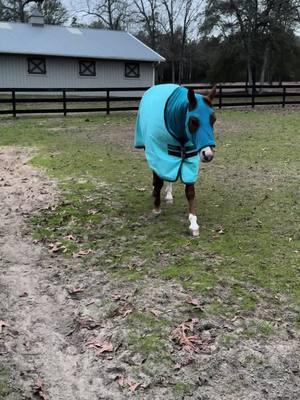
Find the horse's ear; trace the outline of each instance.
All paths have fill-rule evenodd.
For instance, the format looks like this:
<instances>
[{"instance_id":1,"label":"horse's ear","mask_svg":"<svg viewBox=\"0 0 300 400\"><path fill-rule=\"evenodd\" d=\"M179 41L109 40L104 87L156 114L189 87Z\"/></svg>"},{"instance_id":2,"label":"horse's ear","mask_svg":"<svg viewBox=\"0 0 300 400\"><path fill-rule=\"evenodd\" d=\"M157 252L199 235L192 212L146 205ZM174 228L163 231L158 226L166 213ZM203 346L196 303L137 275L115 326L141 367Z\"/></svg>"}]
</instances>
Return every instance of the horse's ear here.
<instances>
[{"instance_id":1,"label":"horse's ear","mask_svg":"<svg viewBox=\"0 0 300 400\"><path fill-rule=\"evenodd\" d=\"M212 103L214 98L216 95L217 90L217 86L215 84L212 89L209 92L207 96L211 103Z\"/></svg>"},{"instance_id":2,"label":"horse's ear","mask_svg":"<svg viewBox=\"0 0 300 400\"><path fill-rule=\"evenodd\" d=\"M197 102L194 91L192 88L190 88L189 87L188 92L189 109L190 111L197 107Z\"/></svg>"}]
</instances>

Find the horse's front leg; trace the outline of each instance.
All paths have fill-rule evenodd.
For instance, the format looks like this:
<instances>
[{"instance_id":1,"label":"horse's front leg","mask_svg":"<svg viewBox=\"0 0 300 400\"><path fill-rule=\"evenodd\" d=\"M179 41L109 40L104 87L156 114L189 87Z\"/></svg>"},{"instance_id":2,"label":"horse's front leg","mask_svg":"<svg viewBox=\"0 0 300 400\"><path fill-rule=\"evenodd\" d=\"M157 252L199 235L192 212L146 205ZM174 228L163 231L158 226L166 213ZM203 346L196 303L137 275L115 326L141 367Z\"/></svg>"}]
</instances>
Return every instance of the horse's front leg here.
<instances>
[{"instance_id":1,"label":"horse's front leg","mask_svg":"<svg viewBox=\"0 0 300 400\"><path fill-rule=\"evenodd\" d=\"M194 203L195 199L195 189L194 184L189 184L185 186L185 191L186 197L188 201L189 211L189 223L190 221L189 229L190 231L192 236L198 236L199 234L199 226L197 222L197 219L195 205Z\"/></svg>"},{"instance_id":2,"label":"horse's front leg","mask_svg":"<svg viewBox=\"0 0 300 400\"><path fill-rule=\"evenodd\" d=\"M159 215L161 212L160 203L161 205L161 200L160 196L161 190L163 186L163 181L154 171L153 174L153 187L154 207L153 212L155 215Z\"/></svg>"}]
</instances>

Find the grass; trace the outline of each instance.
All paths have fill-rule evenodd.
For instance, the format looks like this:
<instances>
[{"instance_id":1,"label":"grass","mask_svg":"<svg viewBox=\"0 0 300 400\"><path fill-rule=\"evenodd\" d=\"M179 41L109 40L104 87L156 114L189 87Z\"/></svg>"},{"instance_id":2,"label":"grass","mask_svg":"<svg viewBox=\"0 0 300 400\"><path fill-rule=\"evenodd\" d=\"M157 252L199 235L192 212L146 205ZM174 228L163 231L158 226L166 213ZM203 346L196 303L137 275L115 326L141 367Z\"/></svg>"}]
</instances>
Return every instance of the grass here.
<instances>
[{"instance_id":1,"label":"grass","mask_svg":"<svg viewBox=\"0 0 300 400\"><path fill-rule=\"evenodd\" d=\"M35 237L47 244L58 243L59 250L69 257L81 250L90 249L94 252L87 256L88 263L96 268L104 268L115 278L126 281L138 281L146 276L179 282L191 293L215 297L218 290L226 290L227 296L222 302L212 301L207 309L212 314L243 312L252 314L263 301L273 303L279 294L296 307L300 303L299 266L299 177L300 171L299 160L300 142L298 134L300 119L299 112L262 110L248 111L226 110L218 113L216 158L212 164L203 166L197 189L197 203L202 232L198 240L187 235L187 221L186 202L181 185L175 184L175 204L171 207L164 207L163 213L158 219L151 215L151 176L141 152L132 152L130 148L131 138L126 138L133 130L134 114L116 114L109 116L34 117L30 118L2 119L0 145L12 145L34 147L37 151L31 162L35 166L45 168L48 174L58 179L63 196L57 205L32 218ZM158 338L154 332L145 346L150 349Z\"/></svg>"}]
</instances>

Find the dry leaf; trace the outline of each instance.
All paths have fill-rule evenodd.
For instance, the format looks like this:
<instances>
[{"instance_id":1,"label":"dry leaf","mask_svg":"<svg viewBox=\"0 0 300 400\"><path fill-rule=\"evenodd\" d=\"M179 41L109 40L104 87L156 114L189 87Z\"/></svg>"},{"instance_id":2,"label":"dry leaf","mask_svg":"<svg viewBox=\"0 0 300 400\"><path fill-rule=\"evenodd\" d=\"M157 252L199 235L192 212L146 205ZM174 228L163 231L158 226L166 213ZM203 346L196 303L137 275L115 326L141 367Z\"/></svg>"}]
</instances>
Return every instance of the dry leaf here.
<instances>
[{"instance_id":1,"label":"dry leaf","mask_svg":"<svg viewBox=\"0 0 300 400\"><path fill-rule=\"evenodd\" d=\"M172 340L179 344L182 348L188 351L192 351L197 352L198 350L196 346L194 346L201 343L201 342L200 338L196 335L188 335L187 333L189 330L192 334L193 333L194 325L195 323L199 322L199 320L195 318L190 320L189 320L182 323L176 328L171 332L171 340Z\"/></svg>"},{"instance_id":2,"label":"dry leaf","mask_svg":"<svg viewBox=\"0 0 300 400\"><path fill-rule=\"evenodd\" d=\"M128 309L126 310L121 313L123 318L127 316L128 315L134 311L132 309Z\"/></svg>"},{"instance_id":3,"label":"dry leaf","mask_svg":"<svg viewBox=\"0 0 300 400\"><path fill-rule=\"evenodd\" d=\"M92 249L81 249L78 253L74 253L73 256L74 257L78 258L89 254L93 252Z\"/></svg>"},{"instance_id":4,"label":"dry leaf","mask_svg":"<svg viewBox=\"0 0 300 400\"><path fill-rule=\"evenodd\" d=\"M73 241L75 241L76 240L74 236L73 235L69 235L63 238L66 240Z\"/></svg>"},{"instance_id":5,"label":"dry leaf","mask_svg":"<svg viewBox=\"0 0 300 400\"><path fill-rule=\"evenodd\" d=\"M43 388L43 381L40 379L38 379L36 383L33 387L33 391L35 396L37 396L44 400L48 400L48 396L44 393Z\"/></svg>"},{"instance_id":6,"label":"dry leaf","mask_svg":"<svg viewBox=\"0 0 300 400\"><path fill-rule=\"evenodd\" d=\"M137 383L135 382L130 378L126 378L123 376L119 376L117 380L118 384L123 388L127 386L128 386L130 390L132 393L136 391L137 388L141 386L141 383Z\"/></svg>"},{"instance_id":7,"label":"dry leaf","mask_svg":"<svg viewBox=\"0 0 300 400\"><path fill-rule=\"evenodd\" d=\"M88 210L87 214L88 212L88 215L94 215L98 213L99 211L100 210L90 209L92 210Z\"/></svg>"},{"instance_id":8,"label":"dry leaf","mask_svg":"<svg viewBox=\"0 0 300 400\"><path fill-rule=\"evenodd\" d=\"M125 386L125 380L124 376L119 376L121 377L118 377L117 381L120 386L123 387Z\"/></svg>"},{"instance_id":9,"label":"dry leaf","mask_svg":"<svg viewBox=\"0 0 300 400\"><path fill-rule=\"evenodd\" d=\"M69 294L75 294L81 292L85 291L84 290L83 288L73 288L68 290Z\"/></svg>"},{"instance_id":10,"label":"dry leaf","mask_svg":"<svg viewBox=\"0 0 300 400\"><path fill-rule=\"evenodd\" d=\"M200 310L202 310L202 306L200 304L199 300L195 298L190 298L192 297L188 298L186 302L189 304L193 305L194 306Z\"/></svg>"},{"instance_id":11,"label":"dry leaf","mask_svg":"<svg viewBox=\"0 0 300 400\"><path fill-rule=\"evenodd\" d=\"M130 382L130 383L128 382L129 387L132 393L136 391L136 390L141 384L142 383L138 383Z\"/></svg>"},{"instance_id":12,"label":"dry leaf","mask_svg":"<svg viewBox=\"0 0 300 400\"><path fill-rule=\"evenodd\" d=\"M86 344L88 348L93 348L97 349L97 355L99 355L105 352L113 352L113 346L111 342L103 340L104 339L99 338L91 341Z\"/></svg>"},{"instance_id":13,"label":"dry leaf","mask_svg":"<svg viewBox=\"0 0 300 400\"><path fill-rule=\"evenodd\" d=\"M153 309L148 310L154 315L157 317L161 315L163 313L161 311Z\"/></svg>"},{"instance_id":14,"label":"dry leaf","mask_svg":"<svg viewBox=\"0 0 300 400\"><path fill-rule=\"evenodd\" d=\"M0 321L0 335L2 333L3 329L3 327L9 327L9 323L8 325L5 321L1 320Z\"/></svg>"},{"instance_id":15,"label":"dry leaf","mask_svg":"<svg viewBox=\"0 0 300 400\"><path fill-rule=\"evenodd\" d=\"M51 243L48 245L49 249L50 252L53 253L60 251L63 247L64 248L66 247L61 245L63 244L61 242L57 242L55 243Z\"/></svg>"}]
</instances>

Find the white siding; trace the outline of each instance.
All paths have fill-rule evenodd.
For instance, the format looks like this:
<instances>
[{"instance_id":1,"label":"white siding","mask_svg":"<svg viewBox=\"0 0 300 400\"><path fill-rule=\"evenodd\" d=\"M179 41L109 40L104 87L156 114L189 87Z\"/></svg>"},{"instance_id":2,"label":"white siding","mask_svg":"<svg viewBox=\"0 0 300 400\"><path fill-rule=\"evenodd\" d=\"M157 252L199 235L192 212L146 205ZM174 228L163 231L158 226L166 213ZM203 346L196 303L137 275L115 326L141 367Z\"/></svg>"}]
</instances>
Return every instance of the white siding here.
<instances>
[{"instance_id":1,"label":"white siding","mask_svg":"<svg viewBox=\"0 0 300 400\"><path fill-rule=\"evenodd\" d=\"M83 77L79 75L78 59L53 57L46 57L46 75L32 75L28 73L27 57L19 55L0 55L0 88L74 88L128 87L143 87L153 85L153 63L140 62L140 78L126 78L124 73L125 69L125 61L96 60L96 77Z\"/></svg>"}]
</instances>

